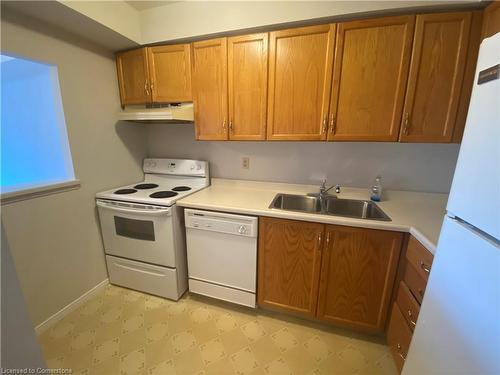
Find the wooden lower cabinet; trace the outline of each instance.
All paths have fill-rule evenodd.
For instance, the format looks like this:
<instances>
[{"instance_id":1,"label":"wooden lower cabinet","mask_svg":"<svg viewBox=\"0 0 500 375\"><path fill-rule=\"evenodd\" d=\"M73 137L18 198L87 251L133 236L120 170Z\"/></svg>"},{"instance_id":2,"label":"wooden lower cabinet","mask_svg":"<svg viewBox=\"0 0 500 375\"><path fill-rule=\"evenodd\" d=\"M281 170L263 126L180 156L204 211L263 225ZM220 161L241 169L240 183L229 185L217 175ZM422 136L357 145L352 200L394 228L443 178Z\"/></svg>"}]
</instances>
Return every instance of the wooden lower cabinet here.
<instances>
[{"instance_id":1,"label":"wooden lower cabinet","mask_svg":"<svg viewBox=\"0 0 500 375\"><path fill-rule=\"evenodd\" d=\"M325 244L322 257L322 262L317 317L325 321L340 325L352 327L368 332L382 332L385 326L387 312L394 283L402 242L403 234L398 232L328 225L325 229L326 233Z\"/></svg>"},{"instance_id":2,"label":"wooden lower cabinet","mask_svg":"<svg viewBox=\"0 0 500 375\"><path fill-rule=\"evenodd\" d=\"M258 303L261 307L288 312L371 333L381 333L384 329L402 243L403 233L329 225L299 221L261 217L259 226L258 277Z\"/></svg>"},{"instance_id":3,"label":"wooden lower cabinet","mask_svg":"<svg viewBox=\"0 0 500 375\"><path fill-rule=\"evenodd\" d=\"M263 307L291 312L295 314L311 317L315 317L317 298L322 238L324 225L316 223L261 217L259 225L258 274L258 304Z\"/></svg>"},{"instance_id":4,"label":"wooden lower cabinet","mask_svg":"<svg viewBox=\"0 0 500 375\"><path fill-rule=\"evenodd\" d=\"M412 337L412 332L408 326L402 313L397 304L394 304L392 310L391 317L387 334L387 341L390 348L397 368L401 373L408 352Z\"/></svg>"},{"instance_id":5,"label":"wooden lower cabinet","mask_svg":"<svg viewBox=\"0 0 500 375\"><path fill-rule=\"evenodd\" d=\"M411 341L414 329L418 324L418 318L422 301L426 288L428 273L424 270L432 268L433 255L414 237L408 235L406 243L403 247L400 259L397 281L398 287L393 294L394 301L387 329L387 342L392 353L396 366L401 373Z\"/></svg>"}]
</instances>

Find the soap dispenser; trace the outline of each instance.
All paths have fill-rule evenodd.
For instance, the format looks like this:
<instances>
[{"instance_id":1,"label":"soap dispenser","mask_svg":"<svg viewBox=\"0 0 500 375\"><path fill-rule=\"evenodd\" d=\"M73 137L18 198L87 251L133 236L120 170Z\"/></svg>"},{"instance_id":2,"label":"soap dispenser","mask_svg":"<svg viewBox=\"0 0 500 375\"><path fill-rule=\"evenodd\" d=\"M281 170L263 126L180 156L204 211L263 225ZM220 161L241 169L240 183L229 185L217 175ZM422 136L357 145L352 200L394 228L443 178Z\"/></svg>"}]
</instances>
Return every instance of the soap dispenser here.
<instances>
[{"instance_id":1,"label":"soap dispenser","mask_svg":"<svg viewBox=\"0 0 500 375\"><path fill-rule=\"evenodd\" d=\"M382 194L382 189L381 176L377 176L370 190L370 199L373 201L378 202L381 200Z\"/></svg>"}]
</instances>

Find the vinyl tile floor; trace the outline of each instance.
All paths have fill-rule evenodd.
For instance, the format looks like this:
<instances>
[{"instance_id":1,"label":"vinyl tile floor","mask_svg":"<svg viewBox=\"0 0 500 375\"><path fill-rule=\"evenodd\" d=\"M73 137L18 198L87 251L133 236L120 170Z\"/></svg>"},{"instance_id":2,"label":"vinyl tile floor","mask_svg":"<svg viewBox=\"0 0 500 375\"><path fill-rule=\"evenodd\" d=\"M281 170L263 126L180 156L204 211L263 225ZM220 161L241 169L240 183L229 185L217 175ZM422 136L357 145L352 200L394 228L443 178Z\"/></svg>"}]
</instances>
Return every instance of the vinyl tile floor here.
<instances>
[{"instance_id":1,"label":"vinyl tile floor","mask_svg":"<svg viewBox=\"0 0 500 375\"><path fill-rule=\"evenodd\" d=\"M268 374L322 375L345 374L397 374L389 351L382 339L359 335L283 315L257 311L191 295L187 295L177 302L171 301L115 286L109 285L104 290L41 334L39 338L49 368L72 368L73 375L142 374L156 375L185 374L225 375Z\"/></svg>"}]
</instances>

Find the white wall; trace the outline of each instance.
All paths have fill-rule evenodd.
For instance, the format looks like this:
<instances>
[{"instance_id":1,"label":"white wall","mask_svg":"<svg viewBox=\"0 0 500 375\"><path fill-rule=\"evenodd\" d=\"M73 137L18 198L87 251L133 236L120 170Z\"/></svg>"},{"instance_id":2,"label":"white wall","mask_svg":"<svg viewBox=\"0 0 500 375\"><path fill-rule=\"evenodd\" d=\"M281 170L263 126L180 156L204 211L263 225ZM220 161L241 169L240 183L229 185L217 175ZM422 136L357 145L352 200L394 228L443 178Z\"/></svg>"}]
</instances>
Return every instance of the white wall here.
<instances>
[{"instance_id":1,"label":"white wall","mask_svg":"<svg viewBox=\"0 0 500 375\"><path fill-rule=\"evenodd\" d=\"M59 2L89 18L90 18L111 29L132 40L139 43L141 42L141 28L140 17L138 11L124 1L74 1L60 0Z\"/></svg>"},{"instance_id":2,"label":"white wall","mask_svg":"<svg viewBox=\"0 0 500 375\"><path fill-rule=\"evenodd\" d=\"M162 6L144 10L140 12L142 35L142 44L179 39L211 34L313 19L367 12L390 10L426 6L451 6L458 3L478 3L480 0L434 1L337 1L181 1Z\"/></svg>"},{"instance_id":3,"label":"white wall","mask_svg":"<svg viewBox=\"0 0 500 375\"><path fill-rule=\"evenodd\" d=\"M102 244L95 207L94 196L96 192L140 180L142 176L141 163L146 151L145 134L142 127L132 124L116 122L116 115L120 108L114 56L111 52L102 50L78 38L29 18L12 13L9 9L2 9L1 35L2 51L8 52L58 65L61 93L76 178L82 181L79 189L23 201L2 206L2 219L9 241L12 254L31 318L37 325L96 285L107 277ZM30 103L25 103L28 111Z\"/></svg>"},{"instance_id":4,"label":"white wall","mask_svg":"<svg viewBox=\"0 0 500 375\"><path fill-rule=\"evenodd\" d=\"M459 145L451 144L421 144L338 142L333 143L321 142L222 142L194 141L194 125L180 125L158 124L148 126L148 153L150 157L167 157L209 160L212 176L222 178L318 184L324 176L329 182L354 187L369 187L377 174L382 174L384 188L393 189L432 192L449 192L458 153ZM250 157L250 170L241 169L241 159L244 155Z\"/></svg>"}]
</instances>

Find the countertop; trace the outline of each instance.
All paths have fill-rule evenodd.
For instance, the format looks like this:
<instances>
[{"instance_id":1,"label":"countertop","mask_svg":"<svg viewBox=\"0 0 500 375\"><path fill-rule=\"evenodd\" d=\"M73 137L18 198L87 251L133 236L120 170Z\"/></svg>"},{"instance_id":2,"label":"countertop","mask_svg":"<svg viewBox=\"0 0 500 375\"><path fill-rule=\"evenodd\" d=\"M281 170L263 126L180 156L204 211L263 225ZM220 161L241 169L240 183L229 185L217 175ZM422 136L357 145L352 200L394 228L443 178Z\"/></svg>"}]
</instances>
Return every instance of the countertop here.
<instances>
[{"instance_id":1,"label":"countertop","mask_svg":"<svg viewBox=\"0 0 500 375\"><path fill-rule=\"evenodd\" d=\"M393 221L381 221L350 218L326 215L295 212L268 208L275 195L279 193L300 194L315 193L319 192L319 186L222 179L212 178L211 186L177 201L178 205L183 207L234 213L273 217L366 228L409 232L427 248L434 255L445 212L448 194L430 193L388 190L384 192L382 201L377 203L382 210L390 217ZM339 198L361 199L365 200L369 199L368 189L342 187Z\"/></svg>"}]
</instances>

